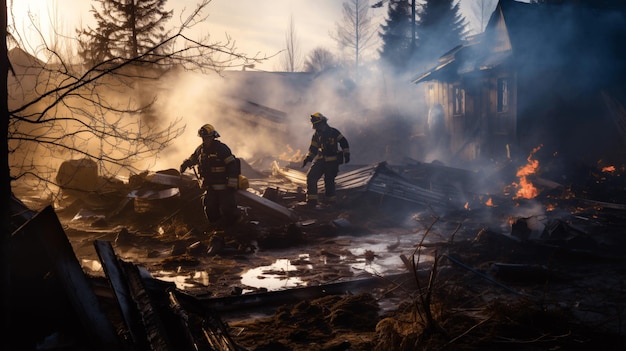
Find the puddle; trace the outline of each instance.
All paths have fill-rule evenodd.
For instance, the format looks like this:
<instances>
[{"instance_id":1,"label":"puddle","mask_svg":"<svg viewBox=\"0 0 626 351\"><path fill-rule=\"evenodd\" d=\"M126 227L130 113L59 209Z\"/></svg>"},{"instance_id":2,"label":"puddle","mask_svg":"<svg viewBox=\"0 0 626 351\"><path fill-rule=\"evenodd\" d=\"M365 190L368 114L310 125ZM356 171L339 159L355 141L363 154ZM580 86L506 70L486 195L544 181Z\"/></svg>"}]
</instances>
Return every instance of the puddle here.
<instances>
[{"instance_id":1,"label":"puddle","mask_svg":"<svg viewBox=\"0 0 626 351\"><path fill-rule=\"evenodd\" d=\"M308 286L307 277L317 265L336 265L348 268L357 276L364 274L382 276L407 272L401 258L402 254L409 258L415 253L415 243L417 239L412 237L400 237L393 235L376 234L359 237L349 236L337 237L337 256L328 262L326 256L316 257L316 261L311 262L310 255L294 252L287 255L293 259L282 258L277 259L270 265L251 268L240 275L240 283L244 288L242 292L247 293L259 289L270 291L275 291ZM183 290L208 287L215 282L209 274L210 270L183 271L174 269L155 271L148 274L154 278L175 284L176 288ZM130 246L118 253L121 259L132 261L158 261L171 252L171 248L156 250L149 250L143 247ZM86 270L103 274L102 268L98 260L84 259L80 263ZM423 255L419 258L421 263L432 262L433 256ZM341 254L344 249L350 253Z\"/></svg>"},{"instance_id":2,"label":"puddle","mask_svg":"<svg viewBox=\"0 0 626 351\"><path fill-rule=\"evenodd\" d=\"M388 275L406 272L406 269L399 255L404 254L408 259L414 252L414 241L402 241L397 238L386 236L379 236L373 237L369 237L365 240L360 242L353 242L353 247L348 250L355 256L360 258L350 265L352 270L359 273L366 272L375 275ZM432 262L434 258L429 255L420 255L420 262ZM365 257L368 251L374 254L374 258L368 261Z\"/></svg>"},{"instance_id":3,"label":"puddle","mask_svg":"<svg viewBox=\"0 0 626 351\"><path fill-rule=\"evenodd\" d=\"M175 283L177 289L183 290L191 288L196 288L200 285L205 287L209 285L209 275L207 271L195 271L189 274L181 274L171 271L159 271L151 274L153 277L163 281Z\"/></svg>"},{"instance_id":4,"label":"puddle","mask_svg":"<svg viewBox=\"0 0 626 351\"><path fill-rule=\"evenodd\" d=\"M242 274L241 279L242 284L250 287L259 288L264 288L270 291L280 290L297 287L306 286L306 283L299 277L297 275L298 268L288 259L278 259L272 264L267 266L263 266L251 269ZM301 255L300 259L308 259L308 255ZM308 270L312 268L312 266L307 266Z\"/></svg>"}]
</instances>

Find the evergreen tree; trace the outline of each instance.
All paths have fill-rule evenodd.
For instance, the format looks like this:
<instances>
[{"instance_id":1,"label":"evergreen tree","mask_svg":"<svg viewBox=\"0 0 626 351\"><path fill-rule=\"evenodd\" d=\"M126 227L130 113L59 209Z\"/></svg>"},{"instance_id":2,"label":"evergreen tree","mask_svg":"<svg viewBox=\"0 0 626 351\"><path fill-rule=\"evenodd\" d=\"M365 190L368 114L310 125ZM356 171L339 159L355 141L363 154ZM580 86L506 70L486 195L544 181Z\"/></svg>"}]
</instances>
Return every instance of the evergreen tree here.
<instances>
[{"instance_id":1,"label":"evergreen tree","mask_svg":"<svg viewBox=\"0 0 626 351\"><path fill-rule=\"evenodd\" d=\"M100 4L100 11L92 5L91 10L96 20L96 28L83 29L78 31L80 42L79 54L87 64L92 65L114 58L134 58L146 53L167 38L165 27L166 22L172 17L173 11L165 11L164 7L167 0L94 0Z\"/></svg>"},{"instance_id":2,"label":"evergreen tree","mask_svg":"<svg viewBox=\"0 0 626 351\"><path fill-rule=\"evenodd\" d=\"M413 59L420 64L430 65L445 53L456 46L461 44L468 32L466 19L460 14L460 9L458 0L425 0L419 13L419 20L417 26L417 49Z\"/></svg>"},{"instance_id":3,"label":"evergreen tree","mask_svg":"<svg viewBox=\"0 0 626 351\"><path fill-rule=\"evenodd\" d=\"M379 50L380 59L396 70L401 70L405 68L413 52L413 37L411 0L390 0L388 4L388 11L385 23L381 25L381 31L379 32L382 42L382 46Z\"/></svg>"}]
</instances>

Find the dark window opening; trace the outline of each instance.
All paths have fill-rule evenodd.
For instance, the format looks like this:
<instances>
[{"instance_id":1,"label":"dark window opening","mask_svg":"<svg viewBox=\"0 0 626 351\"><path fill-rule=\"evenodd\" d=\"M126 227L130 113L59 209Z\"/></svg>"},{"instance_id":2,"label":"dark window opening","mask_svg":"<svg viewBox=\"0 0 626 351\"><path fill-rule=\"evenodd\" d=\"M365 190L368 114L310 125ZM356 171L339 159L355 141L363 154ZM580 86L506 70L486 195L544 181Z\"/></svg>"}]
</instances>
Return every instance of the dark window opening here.
<instances>
[{"instance_id":1,"label":"dark window opening","mask_svg":"<svg viewBox=\"0 0 626 351\"><path fill-rule=\"evenodd\" d=\"M499 78L497 82L498 86L497 107L497 112L507 112L509 109L509 99L510 95L509 88L509 83L507 78Z\"/></svg>"},{"instance_id":2,"label":"dark window opening","mask_svg":"<svg viewBox=\"0 0 626 351\"><path fill-rule=\"evenodd\" d=\"M453 114L456 115L463 115L464 113L464 102L465 104L464 97L464 91L458 85L453 87Z\"/></svg>"}]
</instances>

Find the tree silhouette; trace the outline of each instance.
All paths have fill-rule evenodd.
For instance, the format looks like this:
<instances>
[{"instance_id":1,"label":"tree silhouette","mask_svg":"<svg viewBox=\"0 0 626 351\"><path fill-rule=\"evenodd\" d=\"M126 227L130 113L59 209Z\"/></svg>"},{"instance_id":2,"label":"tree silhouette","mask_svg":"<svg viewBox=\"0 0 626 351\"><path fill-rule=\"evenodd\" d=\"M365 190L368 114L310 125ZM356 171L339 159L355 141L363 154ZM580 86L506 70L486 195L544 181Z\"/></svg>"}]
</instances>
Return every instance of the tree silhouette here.
<instances>
[{"instance_id":1,"label":"tree silhouette","mask_svg":"<svg viewBox=\"0 0 626 351\"><path fill-rule=\"evenodd\" d=\"M468 32L466 20L461 14L458 1L454 0L425 0L419 12L419 19L417 27L417 48L413 60L419 64L429 65L436 61L439 57L452 48L462 43Z\"/></svg>"},{"instance_id":2,"label":"tree silhouette","mask_svg":"<svg viewBox=\"0 0 626 351\"><path fill-rule=\"evenodd\" d=\"M2 42L0 45L0 68L1 72L0 85L0 116L3 122L0 123L0 176L2 177L0 181L0 196L2 199L2 224L0 238L0 309L1 329L5 331L9 330L10 322L10 285L11 287L9 264L9 239L12 233L10 224L11 222L10 210L11 202L11 187L8 157L8 143L7 139L9 122L8 101L8 80L9 66L7 41L8 37L7 32L7 4L6 0L0 0L0 26ZM4 341L7 335L3 332L0 335Z\"/></svg>"},{"instance_id":3,"label":"tree silhouette","mask_svg":"<svg viewBox=\"0 0 626 351\"><path fill-rule=\"evenodd\" d=\"M115 57L132 58L144 54L158 45L164 42L167 37L165 26L168 20L172 17L173 11L164 10L166 0L94 0L100 4L100 10L91 5L91 10L97 23L96 28L91 28L78 30L80 46L79 54L87 65L94 65ZM159 50L164 53L167 48L160 46Z\"/></svg>"},{"instance_id":4,"label":"tree silhouette","mask_svg":"<svg viewBox=\"0 0 626 351\"><path fill-rule=\"evenodd\" d=\"M369 13L369 0L347 0L343 5L343 15L342 20L336 23L336 31L331 33L331 37L337 42L339 47L347 50L349 57L354 57L354 71L357 78L361 58L366 50L368 50L374 43L375 28Z\"/></svg>"},{"instance_id":5,"label":"tree silhouette","mask_svg":"<svg viewBox=\"0 0 626 351\"><path fill-rule=\"evenodd\" d=\"M304 65L304 71L307 72L319 73L324 71L328 69L334 68L338 66L338 61L334 54L330 50L320 47L318 47L312 50L305 60Z\"/></svg>"},{"instance_id":6,"label":"tree silhouette","mask_svg":"<svg viewBox=\"0 0 626 351\"><path fill-rule=\"evenodd\" d=\"M388 8L387 17L384 24L380 25L381 29L379 33L383 44L379 50L380 59L396 71L401 71L405 69L413 52L413 26L412 12L410 0L391 0L388 4Z\"/></svg>"},{"instance_id":7,"label":"tree silhouette","mask_svg":"<svg viewBox=\"0 0 626 351\"><path fill-rule=\"evenodd\" d=\"M289 27L285 38L286 48L281 57L281 67L284 71L289 72L295 72L302 68L302 56L300 51L299 44L297 38L293 16L290 17Z\"/></svg>"},{"instance_id":8,"label":"tree silhouette","mask_svg":"<svg viewBox=\"0 0 626 351\"><path fill-rule=\"evenodd\" d=\"M168 123L152 119L146 113L156 98L156 92L149 98L137 99L133 93L137 86L156 86L163 75L189 70L204 73L221 71L227 68L265 61L267 57L250 57L237 51L229 36L224 42L210 42L208 37L192 39L185 35L186 30L204 20L203 11L211 1L204 0L186 17L181 16L180 26L172 30L173 34L149 48L146 41L141 41L137 55L133 56L125 52L113 52L113 56L91 66L75 65L52 45L47 44L46 38L40 37L43 44L37 47L42 57L50 57L49 62L42 62L22 49L32 47L19 38L27 37L15 31L15 27L8 28L6 0L0 0L0 27L2 31L2 44L0 51L0 65L2 72L0 112L3 118L0 148L2 178L0 195L3 200L2 235L0 245L0 269L3 327L10 323L9 309L10 289L8 239L18 223L10 217L12 205L13 186L20 180L32 180L36 182L33 186L54 187L55 162L73 158L88 158L99 163L102 176L116 175L122 169L136 171L136 162L154 157L181 134L184 127L179 117ZM9 54L7 43L9 37L14 47Z\"/></svg>"},{"instance_id":9,"label":"tree silhouette","mask_svg":"<svg viewBox=\"0 0 626 351\"><path fill-rule=\"evenodd\" d=\"M205 73L262 61L268 58L249 57L236 51L232 40L209 43L208 38L190 39L184 34L185 30L202 20L202 12L211 1L205 0L182 21L179 28L173 29L174 34L135 57L116 56L89 67L71 64L49 46L44 49L58 61L40 62L19 48L11 50L14 72L9 81L11 103L8 110L7 136L10 171L10 179L35 178L46 184L54 183L52 179L60 160L76 157L91 158L99 163L104 174L112 176L123 170L137 171L135 165L143 160L148 162L180 135L184 129L180 117L164 122L153 109L160 78L187 70Z\"/></svg>"}]
</instances>

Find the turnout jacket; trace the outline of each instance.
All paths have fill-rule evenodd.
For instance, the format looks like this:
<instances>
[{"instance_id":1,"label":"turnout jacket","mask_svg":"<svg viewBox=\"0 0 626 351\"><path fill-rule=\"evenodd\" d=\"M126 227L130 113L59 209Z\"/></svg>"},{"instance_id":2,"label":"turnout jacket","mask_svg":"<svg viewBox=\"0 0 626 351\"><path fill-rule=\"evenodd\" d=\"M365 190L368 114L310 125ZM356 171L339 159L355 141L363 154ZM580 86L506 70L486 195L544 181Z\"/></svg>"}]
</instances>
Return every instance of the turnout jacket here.
<instances>
[{"instance_id":1,"label":"turnout jacket","mask_svg":"<svg viewBox=\"0 0 626 351\"><path fill-rule=\"evenodd\" d=\"M329 126L323 131L318 130L313 134L308 151L305 157L309 160L313 160L338 161L342 164L343 158L339 159L338 158L340 152L338 146L341 147L342 156L347 156L349 159L349 144L346 138L342 135L340 131L335 128Z\"/></svg>"},{"instance_id":2,"label":"turnout jacket","mask_svg":"<svg viewBox=\"0 0 626 351\"><path fill-rule=\"evenodd\" d=\"M240 172L240 168L238 160L232 153L229 147L215 138L209 147L202 143L185 162L189 166L198 165L200 181L200 186L205 189L210 187L215 190L224 190L228 187L236 189L238 184L238 177Z\"/></svg>"}]
</instances>

